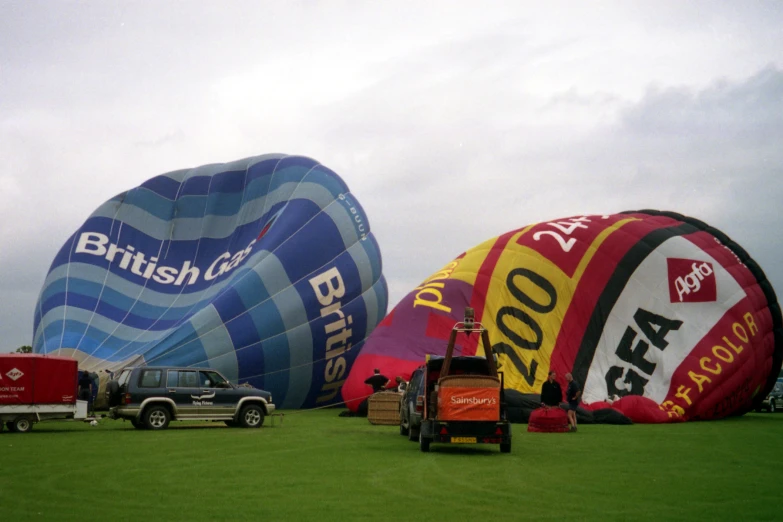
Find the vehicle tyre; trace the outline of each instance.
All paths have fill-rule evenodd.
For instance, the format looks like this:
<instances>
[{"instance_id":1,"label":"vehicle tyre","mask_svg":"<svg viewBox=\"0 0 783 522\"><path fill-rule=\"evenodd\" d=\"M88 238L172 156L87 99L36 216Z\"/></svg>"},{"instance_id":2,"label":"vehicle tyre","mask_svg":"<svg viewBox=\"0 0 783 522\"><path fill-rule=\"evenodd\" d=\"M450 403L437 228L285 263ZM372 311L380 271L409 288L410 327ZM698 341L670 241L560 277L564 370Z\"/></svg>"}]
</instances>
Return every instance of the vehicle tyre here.
<instances>
[{"instance_id":1,"label":"vehicle tyre","mask_svg":"<svg viewBox=\"0 0 783 522\"><path fill-rule=\"evenodd\" d=\"M770 401L769 412L771 413L775 413L776 411L776 405L774 400L772 400Z\"/></svg>"},{"instance_id":2,"label":"vehicle tyre","mask_svg":"<svg viewBox=\"0 0 783 522\"><path fill-rule=\"evenodd\" d=\"M145 424L141 421L134 419L130 419L130 422L134 428L139 429L144 429L146 428Z\"/></svg>"},{"instance_id":3,"label":"vehicle tyre","mask_svg":"<svg viewBox=\"0 0 783 522\"><path fill-rule=\"evenodd\" d=\"M9 431L13 432L14 431L13 427L13 423L11 421L7 421L6 423L5 421L5 426L8 430Z\"/></svg>"},{"instance_id":4,"label":"vehicle tyre","mask_svg":"<svg viewBox=\"0 0 783 522\"><path fill-rule=\"evenodd\" d=\"M223 422L225 422L226 426L231 427L238 427L238 425L236 421L231 420L227 420Z\"/></svg>"},{"instance_id":5,"label":"vehicle tyre","mask_svg":"<svg viewBox=\"0 0 783 522\"><path fill-rule=\"evenodd\" d=\"M165 406L159 405L154 405L149 407L144 411L143 418L144 425L147 429L154 430L161 430L168 427L171 417L169 410Z\"/></svg>"},{"instance_id":6,"label":"vehicle tyre","mask_svg":"<svg viewBox=\"0 0 783 522\"><path fill-rule=\"evenodd\" d=\"M427 438L423 437L421 433L419 435L419 443L421 452L429 452L430 450L430 443L431 441Z\"/></svg>"},{"instance_id":7,"label":"vehicle tyre","mask_svg":"<svg viewBox=\"0 0 783 522\"><path fill-rule=\"evenodd\" d=\"M25 433L29 432L32 428L32 422L28 418L24 417L16 418L12 423L12 427L13 425L12 431L19 433Z\"/></svg>"},{"instance_id":8,"label":"vehicle tyre","mask_svg":"<svg viewBox=\"0 0 783 522\"><path fill-rule=\"evenodd\" d=\"M120 388L118 381L114 380L110 380L106 386L105 395L109 407L112 407L120 405L122 401L121 399Z\"/></svg>"},{"instance_id":9,"label":"vehicle tyre","mask_svg":"<svg viewBox=\"0 0 783 522\"><path fill-rule=\"evenodd\" d=\"M511 451L511 442L507 442L509 443L501 443L500 446L500 452L503 453L510 453Z\"/></svg>"},{"instance_id":10,"label":"vehicle tyre","mask_svg":"<svg viewBox=\"0 0 783 522\"><path fill-rule=\"evenodd\" d=\"M243 407L240 413L239 421L241 426L245 428L258 428L262 426L264 421L264 412L260 406L254 404L250 404Z\"/></svg>"},{"instance_id":11,"label":"vehicle tyre","mask_svg":"<svg viewBox=\"0 0 783 522\"><path fill-rule=\"evenodd\" d=\"M418 440L420 434L418 429L411 428L410 427L408 436L409 440L410 441L414 442Z\"/></svg>"},{"instance_id":12,"label":"vehicle tyre","mask_svg":"<svg viewBox=\"0 0 783 522\"><path fill-rule=\"evenodd\" d=\"M400 423L400 429L399 429L401 437L402 436L408 436L410 431L409 428L404 425L402 421Z\"/></svg>"}]
</instances>

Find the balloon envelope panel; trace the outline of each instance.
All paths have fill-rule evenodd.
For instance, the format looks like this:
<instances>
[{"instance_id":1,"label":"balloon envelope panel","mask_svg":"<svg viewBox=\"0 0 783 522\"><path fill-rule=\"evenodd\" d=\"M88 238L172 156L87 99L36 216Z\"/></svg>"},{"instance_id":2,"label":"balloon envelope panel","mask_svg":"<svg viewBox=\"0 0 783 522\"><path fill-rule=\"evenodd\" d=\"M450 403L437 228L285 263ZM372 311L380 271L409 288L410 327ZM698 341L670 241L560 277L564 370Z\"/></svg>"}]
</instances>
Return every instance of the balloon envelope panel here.
<instances>
[{"instance_id":1,"label":"balloon envelope panel","mask_svg":"<svg viewBox=\"0 0 783 522\"><path fill-rule=\"evenodd\" d=\"M344 388L345 398L356 399L368 393L361 380L376 366L388 375L407 377L428 353L443 355L452 325L461 320L465 306L471 306L488 331L508 387L524 394L538 394L551 369L565 390L564 374L571 371L582 388L584 403L609 404L640 423L719 418L745 412L762 400L780 372L783 341L780 310L774 292L757 264L734 241L700 221L677 214L650 210L600 216L577 216L528 226L496 237L462 254L407 295L382 322L365 345ZM458 335L458 352L467 355L485 353L477 338Z\"/></svg>"},{"instance_id":2,"label":"balloon envelope panel","mask_svg":"<svg viewBox=\"0 0 783 522\"><path fill-rule=\"evenodd\" d=\"M387 292L379 250L364 210L338 175L308 157L269 155L163 174L113 198L97 209L58 252L48 274L35 311L34 352L77 357L85 369L119 369L130 364L169 365L217 368L234 382L245 382L271 391L278 406L296 408L335 402L360 345L386 313Z\"/></svg>"}]
</instances>

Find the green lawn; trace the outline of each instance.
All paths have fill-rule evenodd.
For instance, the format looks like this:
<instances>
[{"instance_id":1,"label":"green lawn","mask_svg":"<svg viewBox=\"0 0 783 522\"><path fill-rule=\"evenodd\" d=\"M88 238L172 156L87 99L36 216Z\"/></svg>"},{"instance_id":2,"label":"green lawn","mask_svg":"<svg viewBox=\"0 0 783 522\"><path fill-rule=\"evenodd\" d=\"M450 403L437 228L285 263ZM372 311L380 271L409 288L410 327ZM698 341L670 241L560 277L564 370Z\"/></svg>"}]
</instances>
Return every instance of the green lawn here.
<instances>
[{"instance_id":1,"label":"green lawn","mask_svg":"<svg viewBox=\"0 0 783 522\"><path fill-rule=\"evenodd\" d=\"M30 434L0 433L0 520L202 521L239 520L407 520L427 515L432 522L463 520L762 520L783 519L783 508L778 497L781 487L783 414L753 414L725 421L672 425L582 426L576 434L535 434L526 432L526 425L515 425L512 454L500 454L496 445L458 446L433 445L433 452L425 455L393 426L372 426L363 418L338 418L338 409L304 412L288 411L282 426L248 430L207 423L175 423L164 432L134 431L129 423L104 419L97 428L75 422L38 423Z\"/></svg>"}]
</instances>

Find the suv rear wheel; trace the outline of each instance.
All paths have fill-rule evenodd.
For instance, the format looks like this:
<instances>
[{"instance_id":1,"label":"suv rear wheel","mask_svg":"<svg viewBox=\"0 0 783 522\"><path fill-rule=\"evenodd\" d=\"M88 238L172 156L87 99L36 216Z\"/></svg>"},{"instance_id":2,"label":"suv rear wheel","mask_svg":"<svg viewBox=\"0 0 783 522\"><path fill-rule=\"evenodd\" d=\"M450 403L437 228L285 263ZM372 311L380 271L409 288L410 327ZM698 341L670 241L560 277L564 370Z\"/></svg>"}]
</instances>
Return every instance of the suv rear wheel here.
<instances>
[{"instance_id":1,"label":"suv rear wheel","mask_svg":"<svg viewBox=\"0 0 783 522\"><path fill-rule=\"evenodd\" d=\"M241 426L245 428L258 428L262 426L264 421L264 411L257 405L251 404L243 407L240 413L239 420Z\"/></svg>"},{"instance_id":2,"label":"suv rear wheel","mask_svg":"<svg viewBox=\"0 0 783 522\"><path fill-rule=\"evenodd\" d=\"M165 406L157 405L153 405L146 409L143 416L144 425L151 430L161 430L167 428L171 418L171 416L168 410Z\"/></svg>"}]
</instances>

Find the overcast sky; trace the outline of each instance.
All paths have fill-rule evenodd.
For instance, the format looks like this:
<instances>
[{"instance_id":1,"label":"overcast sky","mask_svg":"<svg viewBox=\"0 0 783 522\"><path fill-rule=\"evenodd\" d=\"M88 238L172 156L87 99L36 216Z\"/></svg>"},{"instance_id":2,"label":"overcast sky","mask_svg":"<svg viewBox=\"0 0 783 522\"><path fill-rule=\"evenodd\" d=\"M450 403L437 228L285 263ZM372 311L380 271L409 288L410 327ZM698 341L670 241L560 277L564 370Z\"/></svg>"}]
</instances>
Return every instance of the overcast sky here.
<instances>
[{"instance_id":1,"label":"overcast sky","mask_svg":"<svg viewBox=\"0 0 783 522\"><path fill-rule=\"evenodd\" d=\"M50 263L63 243L103 201L156 175L172 170L274 152L311 156L340 174L365 208L382 251L391 307L425 278L460 253L489 238L523 225L578 214L653 208L693 215L728 234L757 260L778 292L783 292L781 228L783 192L783 1L733 1L557 2L365 1L0 1L0 352L32 342L33 310Z\"/></svg>"}]
</instances>

